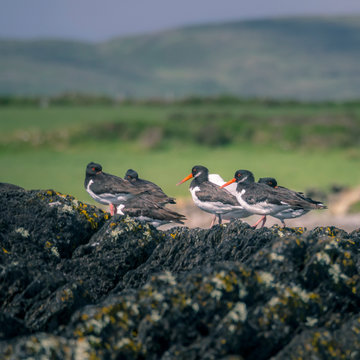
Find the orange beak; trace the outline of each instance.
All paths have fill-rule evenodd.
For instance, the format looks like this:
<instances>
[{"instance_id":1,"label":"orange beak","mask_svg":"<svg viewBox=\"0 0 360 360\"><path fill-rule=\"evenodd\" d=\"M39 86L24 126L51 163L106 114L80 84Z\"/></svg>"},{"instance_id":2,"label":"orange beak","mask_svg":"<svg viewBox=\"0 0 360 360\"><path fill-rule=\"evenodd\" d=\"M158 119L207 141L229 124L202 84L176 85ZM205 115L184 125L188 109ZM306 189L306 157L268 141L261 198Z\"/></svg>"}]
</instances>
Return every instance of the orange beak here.
<instances>
[{"instance_id":1,"label":"orange beak","mask_svg":"<svg viewBox=\"0 0 360 360\"><path fill-rule=\"evenodd\" d=\"M236 178L233 178L233 179L227 182L221 186L219 187L222 188L223 188L235 182L236 182Z\"/></svg>"},{"instance_id":2,"label":"orange beak","mask_svg":"<svg viewBox=\"0 0 360 360\"><path fill-rule=\"evenodd\" d=\"M193 178L193 175L191 174L189 175L182 180L178 183L176 184L177 186L183 183L192 178Z\"/></svg>"}]
</instances>

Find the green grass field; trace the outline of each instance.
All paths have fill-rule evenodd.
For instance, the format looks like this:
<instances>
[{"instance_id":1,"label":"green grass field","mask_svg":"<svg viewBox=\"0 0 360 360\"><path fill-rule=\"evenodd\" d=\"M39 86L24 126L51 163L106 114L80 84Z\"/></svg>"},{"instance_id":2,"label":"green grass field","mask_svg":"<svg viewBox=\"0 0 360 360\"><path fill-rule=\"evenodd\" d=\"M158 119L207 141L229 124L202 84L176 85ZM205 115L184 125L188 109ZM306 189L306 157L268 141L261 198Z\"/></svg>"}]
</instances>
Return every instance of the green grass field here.
<instances>
[{"instance_id":1,"label":"green grass field","mask_svg":"<svg viewBox=\"0 0 360 360\"><path fill-rule=\"evenodd\" d=\"M357 135L359 131L360 106L349 108L345 106L294 105L274 106L252 103L237 105L206 104L186 105L177 103L161 105L139 105L76 107L23 108L7 107L0 108L0 181L13 183L29 189L43 189L51 188L61 192L71 194L86 202L93 202L83 188L85 168L89 161L101 162L105 171L123 176L128 168L133 168L139 172L140 176L158 183L170 196L189 197L188 184L177 187L176 183L190 173L192 166L198 164L207 166L211 172L219 173L226 179L230 179L238 168L253 170L256 177L275 176L281 185L300 190L315 188L326 190L334 184L354 186L360 184L360 154ZM224 127L229 133L221 133Z\"/></svg>"}]
</instances>

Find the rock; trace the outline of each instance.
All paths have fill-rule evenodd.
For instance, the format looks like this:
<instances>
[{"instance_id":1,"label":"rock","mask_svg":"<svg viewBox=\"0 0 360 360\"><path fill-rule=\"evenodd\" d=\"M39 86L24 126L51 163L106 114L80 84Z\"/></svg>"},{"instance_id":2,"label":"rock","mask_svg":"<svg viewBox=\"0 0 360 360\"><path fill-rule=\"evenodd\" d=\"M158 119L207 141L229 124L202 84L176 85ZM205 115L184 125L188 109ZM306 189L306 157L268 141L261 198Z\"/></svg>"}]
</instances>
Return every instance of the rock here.
<instances>
[{"instance_id":1,"label":"rock","mask_svg":"<svg viewBox=\"0 0 360 360\"><path fill-rule=\"evenodd\" d=\"M8 192L11 191L26 191L23 188L13 184L5 183L0 182L0 191Z\"/></svg>"},{"instance_id":2,"label":"rock","mask_svg":"<svg viewBox=\"0 0 360 360\"><path fill-rule=\"evenodd\" d=\"M95 207L80 202L70 196L65 196L52 190L42 191L25 191L20 188L6 186L9 190L0 193L0 259L1 263L0 284L0 299L1 309L15 319L24 322L24 329L31 331L54 329L71 315L72 311L66 313L60 311L64 303L72 310L79 306L89 302L90 297L86 294L80 295L77 290L68 298L61 299L57 293L61 288L68 289L81 289L80 284L75 284L55 267L64 260L71 257L74 250L82 244L88 242L97 229L104 223L109 216Z\"/></svg>"},{"instance_id":3,"label":"rock","mask_svg":"<svg viewBox=\"0 0 360 360\"><path fill-rule=\"evenodd\" d=\"M176 273L190 270L195 267L206 264L214 264L225 260L246 261L250 255L276 238L277 234L265 228L260 230L255 231L247 224L237 220L225 226L216 226L211 229L191 229L184 227L177 227L163 233L165 237L154 250L148 260L134 270L128 272L120 281L114 291L120 291L125 288L135 288L145 284L152 274L161 271L170 271Z\"/></svg>"},{"instance_id":4,"label":"rock","mask_svg":"<svg viewBox=\"0 0 360 360\"><path fill-rule=\"evenodd\" d=\"M42 191L27 191L13 190L1 193L0 214L0 223L1 237L6 251L13 254L18 253L26 257L28 253L42 257L46 257L48 261L57 263L62 258L70 258L73 251L80 245L87 242L91 236L105 220L109 218L109 215L91 205L84 204L72 197L63 195L52 190ZM47 251L43 251L44 247Z\"/></svg>"},{"instance_id":5,"label":"rock","mask_svg":"<svg viewBox=\"0 0 360 360\"><path fill-rule=\"evenodd\" d=\"M27 332L25 327L24 322L6 313L2 312L0 314L0 339L10 339L17 336L21 335Z\"/></svg>"},{"instance_id":6,"label":"rock","mask_svg":"<svg viewBox=\"0 0 360 360\"><path fill-rule=\"evenodd\" d=\"M144 264L160 242L164 240L166 236L147 224L141 224L128 217L121 217L117 215L110 220L93 236L87 244L78 247L74 253L71 259L63 261L58 267L70 278L74 278L82 283L91 295L95 302L111 291L126 274Z\"/></svg>"},{"instance_id":7,"label":"rock","mask_svg":"<svg viewBox=\"0 0 360 360\"><path fill-rule=\"evenodd\" d=\"M163 232L128 217L114 217L110 219L102 211L52 191L31 191L10 188L0 192L0 239L1 279L0 352L2 359L50 358L55 359L192 359L257 360L358 358L360 338L360 245L360 229L349 233L333 227L317 228L309 232L302 228L282 229L277 226L256 230L239 220L209 229L189 229L181 226Z\"/></svg>"}]
</instances>

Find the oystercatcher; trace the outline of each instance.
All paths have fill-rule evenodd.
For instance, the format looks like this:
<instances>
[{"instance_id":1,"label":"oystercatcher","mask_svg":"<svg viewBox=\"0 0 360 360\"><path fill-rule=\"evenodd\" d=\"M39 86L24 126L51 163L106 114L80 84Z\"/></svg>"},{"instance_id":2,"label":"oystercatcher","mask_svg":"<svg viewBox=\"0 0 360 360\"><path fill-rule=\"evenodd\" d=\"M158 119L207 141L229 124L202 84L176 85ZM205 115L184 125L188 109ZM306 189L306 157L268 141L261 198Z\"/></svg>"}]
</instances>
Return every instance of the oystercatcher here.
<instances>
[{"instance_id":1,"label":"oystercatcher","mask_svg":"<svg viewBox=\"0 0 360 360\"><path fill-rule=\"evenodd\" d=\"M260 178L257 182L265 184L273 188L277 191L285 196L289 194L292 196L299 197L315 205L317 209L324 209L328 208L322 203L314 200L308 197L305 197L304 193L300 192L297 192L281 186L278 186L276 179L269 177L265 178ZM295 218L299 217L307 213L312 209L296 208L291 207L291 208L281 211L273 215L272 216L280 220L284 228L286 226L284 220L285 219Z\"/></svg>"},{"instance_id":2,"label":"oystercatcher","mask_svg":"<svg viewBox=\"0 0 360 360\"><path fill-rule=\"evenodd\" d=\"M117 206L133 197L142 193L142 190L136 187L128 181L114 175L108 174L102 171L102 165L93 162L91 162L87 165L84 185L86 190L93 199L102 204L110 205L110 211L111 215L114 215Z\"/></svg>"},{"instance_id":3,"label":"oystercatcher","mask_svg":"<svg viewBox=\"0 0 360 360\"><path fill-rule=\"evenodd\" d=\"M184 224L185 216L174 211L172 211L151 200L152 199L143 195L138 196L140 197L135 197L118 206L117 209L117 214L124 215L128 215L135 218L140 221L144 221L150 223L155 227L170 223L177 223Z\"/></svg>"},{"instance_id":4,"label":"oystercatcher","mask_svg":"<svg viewBox=\"0 0 360 360\"><path fill-rule=\"evenodd\" d=\"M142 179L138 177L138 173L133 169L129 169L126 173L124 179L130 181L134 185L145 193L151 194L152 199L161 205L170 204L175 204L176 202L174 198L167 196L159 186L152 182Z\"/></svg>"},{"instance_id":5,"label":"oystercatcher","mask_svg":"<svg viewBox=\"0 0 360 360\"><path fill-rule=\"evenodd\" d=\"M237 170L235 174L234 178L221 186L225 187L234 182L237 182L237 200L245 209L254 214L264 215L254 226L255 228L259 222L263 221L262 228L266 221L266 215L270 215L273 216L281 211L292 209L296 210L299 209L311 210L324 208L318 204L290 191L286 193L282 192L263 183L256 183L253 174L247 170Z\"/></svg>"},{"instance_id":6,"label":"oystercatcher","mask_svg":"<svg viewBox=\"0 0 360 360\"><path fill-rule=\"evenodd\" d=\"M244 218L253 215L241 207L241 209L239 209L225 213L222 216L222 220L232 220L238 218ZM222 177L218 174L209 174L208 178L210 179L208 180L218 186L222 186L225 182ZM234 183L229 185L226 189L227 190L233 195L236 197L236 189L237 185L238 184ZM215 223L216 216L215 214L213 220Z\"/></svg>"},{"instance_id":7,"label":"oystercatcher","mask_svg":"<svg viewBox=\"0 0 360 360\"><path fill-rule=\"evenodd\" d=\"M196 207L197 206L204 211L211 213L217 216L220 224L222 223L222 215L237 210L244 210L239 204L236 199L236 197L224 189L222 189L217 185L209 181L208 169L203 166L197 165L192 168L192 173L176 184L179 185L192 178L193 178L189 189ZM214 225L214 218L213 220L210 226Z\"/></svg>"}]
</instances>

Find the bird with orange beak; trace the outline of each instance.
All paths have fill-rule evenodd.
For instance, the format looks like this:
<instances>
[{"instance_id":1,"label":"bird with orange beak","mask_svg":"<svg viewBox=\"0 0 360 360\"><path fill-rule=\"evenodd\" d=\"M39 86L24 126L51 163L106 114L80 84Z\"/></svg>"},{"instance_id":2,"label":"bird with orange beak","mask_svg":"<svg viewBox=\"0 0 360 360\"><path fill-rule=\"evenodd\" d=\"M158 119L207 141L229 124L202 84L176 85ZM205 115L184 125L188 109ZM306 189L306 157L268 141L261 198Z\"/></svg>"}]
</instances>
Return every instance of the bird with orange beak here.
<instances>
[{"instance_id":1,"label":"bird with orange beak","mask_svg":"<svg viewBox=\"0 0 360 360\"><path fill-rule=\"evenodd\" d=\"M204 211L215 215L210 227L212 227L217 216L220 225L222 222L222 215L236 211L241 212L244 210L237 201L235 196L230 193L226 189L222 189L217 185L209 181L209 172L207 168L201 165L197 165L192 168L191 173L176 185L179 185L191 179L192 179L189 189L196 207L197 206ZM247 216L248 212L244 211L244 216ZM242 217L240 213L238 217Z\"/></svg>"},{"instance_id":2,"label":"bird with orange beak","mask_svg":"<svg viewBox=\"0 0 360 360\"><path fill-rule=\"evenodd\" d=\"M245 170L237 170L235 173L234 178L221 186L223 188L235 182L237 183L236 194L237 201L246 210L253 214L263 215L262 217L257 223L252 226L256 227L262 220L262 228L266 221L266 216L269 215L277 217L277 214L295 212L294 214L303 213L315 209L327 208L323 204L314 201L309 198L306 198L299 193L292 191L288 189L282 190L270 186L265 183L256 183L252 172Z\"/></svg>"}]
</instances>

